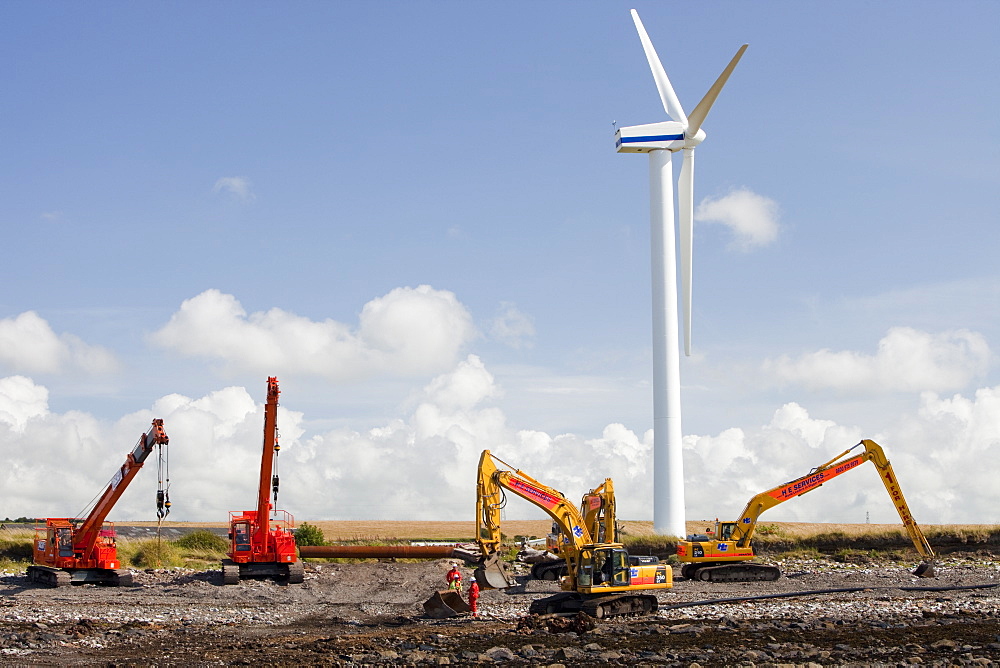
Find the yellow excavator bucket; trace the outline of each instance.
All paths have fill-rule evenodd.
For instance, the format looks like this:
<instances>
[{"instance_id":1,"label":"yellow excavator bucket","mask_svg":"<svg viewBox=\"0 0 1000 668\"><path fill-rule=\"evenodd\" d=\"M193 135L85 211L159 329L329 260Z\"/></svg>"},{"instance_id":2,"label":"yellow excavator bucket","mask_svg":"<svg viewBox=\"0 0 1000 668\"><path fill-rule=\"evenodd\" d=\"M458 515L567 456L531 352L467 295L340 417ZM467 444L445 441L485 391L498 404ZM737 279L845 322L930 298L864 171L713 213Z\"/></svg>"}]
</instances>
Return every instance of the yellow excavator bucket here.
<instances>
[{"instance_id":1,"label":"yellow excavator bucket","mask_svg":"<svg viewBox=\"0 0 1000 668\"><path fill-rule=\"evenodd\" d=\"M496 554L480 564L475 571L474 575L481 588L498 589L503 589L513 586L516 582L511 574L509 574L503 561Z\"/></svg>"}]
</instances>

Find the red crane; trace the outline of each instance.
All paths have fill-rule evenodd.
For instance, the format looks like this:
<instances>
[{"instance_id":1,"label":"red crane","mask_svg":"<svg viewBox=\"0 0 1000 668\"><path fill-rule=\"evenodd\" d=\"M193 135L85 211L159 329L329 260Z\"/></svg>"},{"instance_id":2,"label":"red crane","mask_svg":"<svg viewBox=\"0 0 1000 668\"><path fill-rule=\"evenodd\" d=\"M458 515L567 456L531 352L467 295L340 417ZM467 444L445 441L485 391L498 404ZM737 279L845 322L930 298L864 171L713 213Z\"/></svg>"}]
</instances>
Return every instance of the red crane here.
<instances>
[{"instance_id":1,"label":"red crane","mask_svg":"<svg viewBox=\"0 0 1000 668\"><path fill-rule=\"evenodd\" d=\"M104 521L155 447L160 447L159 462L162 468L164 462L163 449L169 442L161 419L154 419L150 430L143 434L86 518L46 518L44 526L36 527L33 557L34 564L26 569L30 581L56 587L71 584L93 583L115 586L131 586L132 576L128 570L121 569L117 554L116 535L112 524ZM158 516L163 517L168 513L170 504L161 474L158 495Z\"/></svg>"},{"instance_id":2,"label":"red crane","mask_svg":"<svg viewBox=\"0 0 1000 668\"><path fill-rule=\"evenodd\" d=\"M273 474L275 460L280 448L277 431L277 412L279 391L277 378L269 376L265 409L263 447L256 510L230 512L230 543L229 558L222 561L223 584L237 584L242 577L273 577L292 583L301 583L303 579L303 564L298 560L293 517L285 511L275 510L272 497L276 503L279 485L278 476Z\"/></svg>"}]
</instances>

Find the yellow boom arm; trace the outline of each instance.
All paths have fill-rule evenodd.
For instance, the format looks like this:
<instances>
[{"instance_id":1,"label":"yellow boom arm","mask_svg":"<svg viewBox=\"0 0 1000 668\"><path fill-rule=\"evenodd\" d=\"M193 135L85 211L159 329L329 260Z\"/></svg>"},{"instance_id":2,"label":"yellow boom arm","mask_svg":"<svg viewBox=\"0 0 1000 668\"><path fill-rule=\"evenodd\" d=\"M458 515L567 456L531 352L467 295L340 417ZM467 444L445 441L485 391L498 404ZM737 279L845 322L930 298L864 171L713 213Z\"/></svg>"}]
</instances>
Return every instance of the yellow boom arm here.
<instances>
[{"instance_id":1,"label":"yellow boom arm","mask_svg":"<svg viewBox=\"0 0 1000 668\"><path fill-rule=\"evenodd\" d=\"M618 531L616 521L615 499L612 478L607 478L601 485L585 494L581 500L580 511L583 516L585 524L594 540L601 543L618 543Z\"/></svg>"},{"instance_id":2,"label":"yellow boom arm","mask_svg":"<svg viewBox=\"0 0 1000 668\"><path fill-rule=\"evenodd\" d=\"M864 440L805 475L754 496L748 503L737 522L730 539L736 542L738 548L747 547L754 534L759 516L766 510L814 489L835 477L852 470L866 461L871 461L878 470L882 481L893 502L905 528L917 551L926 560L934 560L934 552L911 515L892 468L882 448L872 440ZM852 451L863 446L865 452L849 457Z\"/></svg>"},{"instance_id":3,"label":"yellow boom arm","mask_svg":"<svg viewBox=\"0 0 1000 668\"><path fill-rule=\"evenodd\" d=\"M561 531L569 540L571 545L592 544L591 534L584 519L573 505L567 501L563 494L543 484L520 470L504 470L497 467L494 461L507 465L492 455L489 450L484 450L481 456L478 472L477 493L477 541L484 557L489 558L495 554L501 541L501 511L505 504L505 489L542 508L555 522Z\"/></svg>"}]
</instances>

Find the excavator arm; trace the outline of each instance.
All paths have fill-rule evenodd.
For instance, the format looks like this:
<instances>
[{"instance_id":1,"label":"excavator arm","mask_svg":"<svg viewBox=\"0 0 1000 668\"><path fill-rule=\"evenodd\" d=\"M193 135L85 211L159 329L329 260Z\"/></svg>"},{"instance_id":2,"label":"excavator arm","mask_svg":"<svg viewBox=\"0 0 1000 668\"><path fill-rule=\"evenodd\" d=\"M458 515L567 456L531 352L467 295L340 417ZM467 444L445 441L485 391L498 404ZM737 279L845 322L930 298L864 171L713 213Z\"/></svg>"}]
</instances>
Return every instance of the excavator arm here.
<instances>
[{"instance_id":1,"label":"excavator arm","mask_svg":"<svg viewBox=\"0 0 1000 668\"><path fill-rule=\"evenodd\" d=\"M580 511L583 516L585 524L596 542L605 543L618 543L618 529L616 521L616 512L613 482L611 478L607 478L602 484L586 493L581 500Z\"/></svg>"},{"instance_id":2,"label":"excavator arm","mask_svg":"<svg viewBox=\"0 0 1000 668\"><path fill-rule=\"evenodd\" d=\"M866 439L846 450L827 462L814 469L808 474L761 493L751 499L738 520L730 538L736 542L738 547L747 547L754 534L759 516L768 509L812 490L840 475L854 469L867 461L871 461L878 470L882 481L918 554L927 561L934 561L934 552L911 515L893 470L881 446L871 440ZM864 452L848 457L851 452L864 446Z\"/></svg>"},{"instance_id":3,"label":"excavator arm","mask_svg":"<svg viewBox=\"0 0 1000 668\"><path fill-rule=\"evenodd\" d=\"M714 552L711 556L698 546L698 541L707 541L707 536L693 537L678 544L678 554L685 563L700 562L704 565L711 562L727 562L749 559L754 556L750 543L754 535L760 515L765 511L788 500L802 495L819 487L834 478L857 468L869 460L877 468L882 481L916 550L923 560L913 574L923 577L933 577L935 553L911 515L893 470L882 448L876 442L865 439L801 477L782 484L752 497L736 522L718 523L716 540L706 542ZM770 568L776 578L779 573L774 567L761 567L760 571ZM851 455L857 448L864 448L863 452Z\"/></svg>"},{"instance_id":4,"label":"excavator arm","mask_svg":"<svg viewBox=\"0 0 1000 668\"><path fill-rule=\"evenodd\" d=\"M498 550L501 540L501 512L506 502L505 492L509 491L543 509L553 520L566 539L565 551L574 552L577 546L593 543L587 523L576 508L559 492L543 484L520 470L507 470L497 467L496 462L509 466L491 454L489 450L484 450L479 463L477 483L477 540L482 556L480 567L476 572L477 579L486 585L495 588L504 588L512 585L511 578L503 567ZM567 563L572 561L567 554Z\"/></svg>"},{"instance_id":5,"label":"excavator arm","mask_svg":"<svg viewBox=\"0 0 1000 668\"><path fill-rule=\"evenodd\" d=\"M936 556L928 541L912 517L893 470L881 447L872 440L863 440L857 445L863 445L866 451L864 456L871 461L878 470L883 483L917 552L926 561L917 569L916 574L928 577L933 575L933 564Z\"/></svg>"},{"instance_id":6,"label":"excavator arm","mask_svg":"<svg viewBox=\"0 0 1000 668\"><path fill-rule=\"evenodd\" d=\"M561 593L533 601L528 614L574 614L582 612L597 618L621 615L646 614L656 611L658 604L654 591L670 588L673 580L670 566L652 557L634 564L621 543L596 540L593 532L614 533L613 485L610 478L600 487L584 496L583 509L578 509L560 493L496 458L487 450L482 453L477 477L477 538L482 554L475 576L480 585L491 588L507 588L515 583L507 572L499 554L501 511L508 491L543 509L551 517L564 540L559 550L565 561L566 573L560 580ZM509 469L497 467L498 462Z\"/></svg>"}]
</instances>

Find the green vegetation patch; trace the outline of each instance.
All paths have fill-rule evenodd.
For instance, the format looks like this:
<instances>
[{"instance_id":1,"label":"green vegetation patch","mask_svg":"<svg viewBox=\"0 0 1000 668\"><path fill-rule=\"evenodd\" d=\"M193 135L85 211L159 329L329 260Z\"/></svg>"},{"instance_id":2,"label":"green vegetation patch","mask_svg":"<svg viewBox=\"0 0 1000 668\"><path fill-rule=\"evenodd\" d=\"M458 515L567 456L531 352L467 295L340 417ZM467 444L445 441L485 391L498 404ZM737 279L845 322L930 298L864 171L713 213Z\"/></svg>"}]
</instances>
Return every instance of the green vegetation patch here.
<instances>
[{"instance_id":1,"label":"green vegetation patch","mask_svg":"<svg viewBox=\"0 0 1000 668\"><path fill-rule=\"evenodd\" d=\"M300 546L322 546L327 544L325 539L324 532L319 527L303 522L294 532L296 544Z\"/></svg>"},{"instance_id":2,"label":"green vegetation patch","mask_svg":"<svg viewBox=\"0 0 1000 668\"><path fill-rule=\"evenodd\" d=\"M137 541L119 541L118 546L118 554L120 562L139 568L169 568L182 566L184 562L180 551L176 545L168 541L152 539Z\"/></svg>"},{"instance_id":3,"label":"green vegetation patch","mask_svg":"<svg viewBox=\"0 0 1000 668\"><path fill-rule=\"evenodd\" d=\"M29 538L4 538L0 540L0 562L31 562L33 558L33 551L34 549L33 540Z\"/></svg>"},{"instance_id":4,"label":"green vegetation patch","mask_svg":"<svg viewBox=\"0 0 1000 668\"><path fill-rule=\"evenodd\" d=\"M181 549L202 552L208 552L224 554L229 550L229 544L226 539L218 535L207 530L200 529L171 542Z\"/></svg>"}]
</instances>

